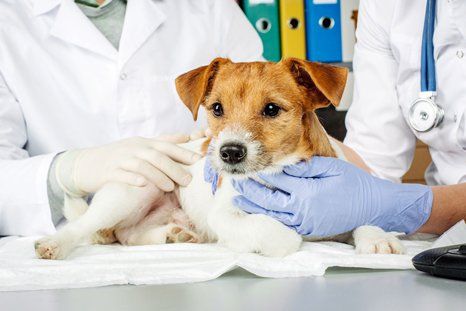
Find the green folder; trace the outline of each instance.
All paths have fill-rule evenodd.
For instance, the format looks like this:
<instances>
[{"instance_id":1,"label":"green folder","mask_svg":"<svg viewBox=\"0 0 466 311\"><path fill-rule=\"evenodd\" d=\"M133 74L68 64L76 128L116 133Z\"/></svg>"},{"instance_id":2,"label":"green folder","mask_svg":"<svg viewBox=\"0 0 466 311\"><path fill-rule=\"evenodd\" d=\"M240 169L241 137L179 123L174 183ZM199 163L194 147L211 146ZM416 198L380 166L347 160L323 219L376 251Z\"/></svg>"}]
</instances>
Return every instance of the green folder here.
<instances>
[{"instance_id":1,"label":"green folder","mask_svg":"<svg viewBox=\"0 0 466 311\"><path fill-rule=\"evenodd\" d=\"M264 58L270 61L278 61L281 59L280 42L279 13L278 0L243 0L243 9L247 17L259 34L262 40L264 48Z\"/></svg>"}]
</instances>

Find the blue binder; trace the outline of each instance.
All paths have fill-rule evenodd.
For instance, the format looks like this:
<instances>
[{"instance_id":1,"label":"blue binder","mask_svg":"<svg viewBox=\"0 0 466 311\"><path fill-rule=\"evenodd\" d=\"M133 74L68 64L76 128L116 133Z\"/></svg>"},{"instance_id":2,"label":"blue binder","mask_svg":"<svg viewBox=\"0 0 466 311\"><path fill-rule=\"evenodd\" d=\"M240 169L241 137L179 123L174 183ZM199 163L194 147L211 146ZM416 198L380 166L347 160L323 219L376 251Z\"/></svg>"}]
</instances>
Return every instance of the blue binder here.
<instances>
[{"instance_id":1,"label":"blue binder","mask_svg":"<svg viewBox=\"0 0 466 311\"><path fill-rule=\"evenodd\" d=\"M307 57L309 61L328 62L342 62L342 42L341 23L340 0L305 0L307 48Z\"/></svg>"}]
</instances>

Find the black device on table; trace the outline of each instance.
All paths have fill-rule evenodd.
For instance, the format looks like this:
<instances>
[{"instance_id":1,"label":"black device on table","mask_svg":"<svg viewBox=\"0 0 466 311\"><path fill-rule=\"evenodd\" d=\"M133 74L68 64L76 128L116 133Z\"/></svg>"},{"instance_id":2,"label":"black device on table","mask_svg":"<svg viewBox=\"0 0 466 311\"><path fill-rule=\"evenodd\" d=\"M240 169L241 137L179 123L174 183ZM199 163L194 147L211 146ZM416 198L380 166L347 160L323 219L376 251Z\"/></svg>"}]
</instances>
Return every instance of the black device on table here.
<instances>
[{"instance_id":1,"label":"black device on table","mask_svg":"<svg viewBox=\"0 0 466 311\"><path fill-rule=\"evenodd\" d=\"M413 258L412 261L415 268L419 270L435 276L462 280L466 281L466 244L460 244L445 247L430 249L420 253Z\"/></svg>"}]
</instances>

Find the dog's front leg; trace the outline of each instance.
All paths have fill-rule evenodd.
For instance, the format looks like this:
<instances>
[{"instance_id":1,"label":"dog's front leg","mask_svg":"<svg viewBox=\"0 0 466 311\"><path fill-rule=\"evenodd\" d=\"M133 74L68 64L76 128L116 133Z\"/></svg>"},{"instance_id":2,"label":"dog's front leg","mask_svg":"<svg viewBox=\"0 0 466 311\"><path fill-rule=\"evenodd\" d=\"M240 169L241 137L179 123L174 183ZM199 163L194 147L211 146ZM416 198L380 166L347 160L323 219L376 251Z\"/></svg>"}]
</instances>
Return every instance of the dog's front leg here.
<instances>
[{"instance_id":1,"label":"dog's front leg","mask_svg":"<svg viewBox=\"0 0 466 311\"><path fill-rule=\"evenodd\" d=\"M119 183L108 183L100 190L95 195L86 212L80 217L68 223L54 235L38 240L35 244L36 253L39 258L46 259L63 259L77 246L82 243L90 240L91 236L100 230L111 228L126 219L132 213L140 208L143 200L149 199L147 195L153 192L151 189L144 189L147 187L134 187Z\"/></svg>"},{"instance_id":2,"label":"dog's front leg","mask_svg":"<svg viewBox=\"0 0 466 311\"><path fill-rule=\"evenodd\" d=\"M348 242L354 245L357 253L362 254L405 254L405 249L398 238L391 233L386 232L382 229L378 227L374 226L367 226L361 226L355 229L352 234L352 238Z\"/></svg>"},{"instance_id":3,"label":"dog's front leg","mask_svg":"<svg viewBox=\"0 0 466 311\"><path fill-rule=\"evenodd\" d=\"M248 214L240 210L233 205L232 199L237 193L231 185L230 180L225 178L221 188L217 192L214 205L211 210L208 216L208 225L217 237L219 244L238 252L255 252L266 256L279 257L285 256L298 250L301 244L302 240L301 236L291 229L268 216L256 214Z\"/></svg>"}]
</instances>

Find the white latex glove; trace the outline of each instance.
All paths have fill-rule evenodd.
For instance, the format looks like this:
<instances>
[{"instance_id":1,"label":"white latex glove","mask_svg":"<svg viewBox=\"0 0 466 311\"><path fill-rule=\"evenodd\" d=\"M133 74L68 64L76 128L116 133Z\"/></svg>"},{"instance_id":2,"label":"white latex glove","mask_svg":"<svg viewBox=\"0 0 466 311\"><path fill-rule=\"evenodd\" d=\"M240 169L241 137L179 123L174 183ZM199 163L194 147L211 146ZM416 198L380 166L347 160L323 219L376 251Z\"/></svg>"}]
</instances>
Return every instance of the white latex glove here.
<instances>
[{"instance_id":1,"label":"white latex glove","mask_svg":"<svg viewBox=\"0 0 466 311\"><path fill-rule=\"evenodd\" d=\"M212 135L212 134L209 128L205 128L201 129L190 134L190 140L195 140L206 137L211 137Z\"/></svg>"},{"instance_id":2,"label":"white latex glove","mask_svg":"<svg viewBox=\"0 0 466 311\"><path fill-rule=\"evenodd\" d=\"M201 158L199 154L177 146L176 143L183 143L189 141L189 136L179 135L177 136L169 136L156 139L150 139L137 137L126 139L106 145L93 148L75 150L71 150L61 154L57 160L56 173L57 180L63 190L68 194L74 197L81 197L97 191L107 182L114 181L125 183L135 186L145 186L149 181L164 191L169 192L174 190L175 183L185 186L191 181L192 176L180 164L191 165Z\"/></svg>"}]
</instances>

